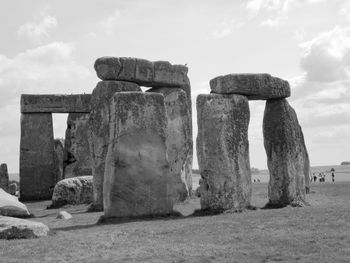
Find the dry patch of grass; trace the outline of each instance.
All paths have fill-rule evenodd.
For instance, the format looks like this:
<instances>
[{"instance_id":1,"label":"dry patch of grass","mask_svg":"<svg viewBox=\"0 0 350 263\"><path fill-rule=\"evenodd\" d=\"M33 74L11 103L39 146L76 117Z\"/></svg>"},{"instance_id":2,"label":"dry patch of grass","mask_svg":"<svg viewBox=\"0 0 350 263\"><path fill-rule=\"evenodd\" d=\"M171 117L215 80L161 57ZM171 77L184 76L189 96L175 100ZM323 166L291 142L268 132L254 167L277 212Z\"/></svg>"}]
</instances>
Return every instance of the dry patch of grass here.
<instances>
[{"instance_id":1,"label":"dry patch of grass","mask_svg":"<svg viewBox=\"0 0 350 263\"><path fill-rule=\"evenodd\" d=\"M265 210L260 209L245 211L241 213L194 217L176 217L147 220L115 221L113 223L97 224L102 213L86 213L86 206L63 208L73 214L73 219L65 221L54 218L60 209L45 210L48 202L27 203L29 208L36 218L32 219L47 224L53 232L49 237L32 240L0 240L0 262L274 262L278 261L289 262L350 262L350 183L337 184L325 183L312 185L312 191L307 198L311 206L299 208L286 207L281 209ZM252 205L263 207L267 201L267 184L254 184ZM176 209L185 215L191 214L194 210L199 208L199 199L192 199L181 205L177 205Z\"/></svg>"}]
</instances>

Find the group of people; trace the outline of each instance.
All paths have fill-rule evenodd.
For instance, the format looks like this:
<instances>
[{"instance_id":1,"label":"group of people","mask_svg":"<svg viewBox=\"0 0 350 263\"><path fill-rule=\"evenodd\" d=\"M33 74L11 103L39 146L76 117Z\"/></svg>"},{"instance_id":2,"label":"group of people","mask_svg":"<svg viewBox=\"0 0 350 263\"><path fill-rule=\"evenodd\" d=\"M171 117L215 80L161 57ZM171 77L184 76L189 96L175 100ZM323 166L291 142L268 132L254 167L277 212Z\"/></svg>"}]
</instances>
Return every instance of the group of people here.
<instances>
[{"instance_id":1,"label":"group of people","mask_svg":"<svg viewBox=\"0 0 350 263\"><path fill-rule=\"evenodd\" d=\"M317 180L320 182L325 182L325 178L326 176L325 172L321 172L317 174L315 171L314 174L313 172L311 177L310 175L310 182L317 182ZM335 175L334 171L331 172L332 182L335 182Z\"/></svg>"}]
</instances>

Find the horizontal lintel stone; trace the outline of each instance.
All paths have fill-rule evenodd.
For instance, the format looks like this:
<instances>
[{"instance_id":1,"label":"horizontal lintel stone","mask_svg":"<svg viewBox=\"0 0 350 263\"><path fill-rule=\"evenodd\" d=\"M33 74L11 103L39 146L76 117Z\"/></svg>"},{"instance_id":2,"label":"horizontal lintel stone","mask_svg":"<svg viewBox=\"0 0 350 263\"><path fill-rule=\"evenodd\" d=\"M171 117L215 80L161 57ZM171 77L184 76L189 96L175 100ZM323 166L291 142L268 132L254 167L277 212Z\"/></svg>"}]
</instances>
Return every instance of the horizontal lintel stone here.
<instances>
[{"instance_id":1,"label":"horizontal lintel stone","mask_svg":"<svg viewBox=\"0 0 350 263\"><path fill-rule=\"evenodd\" d=\"M152 62L144 59L125 57L110 57L109 56L98 58L95 62L94 67L99 78L103 80L116 80L133 82L146 87L180 87L188 85L188 76L187 78L188 68L184 65L173 65L166 61L158 61Z\"/></svg>"},{"instance_id":2,"label":"horizontal lintel stone","mask_svg":"<svg viewBox=\"0 0 350 263\"><path fill-rule=\"evenodd\" d=\"M37 95L31 94L21 94L21 112L24 113L90 113L90 108L91 94L62 95L58 94L51 94L53 95L44 94Z\"/></svg>"},{"instance_id":3,"label":"horizontal lintel stone","mask_svg":"<svg viewBox=\"0 0 350 263\"><path fill-rule=\"evenodd\" d=\"M265 73L263 74L230 74L222 76L219 76L211 80L210 81L210 87L212 93L223 94L238 94L247 96L249 100L263 100L272 99L285 98L290 96L290 86L288 81L275 77Z\"/></svg>"}]
</instances>

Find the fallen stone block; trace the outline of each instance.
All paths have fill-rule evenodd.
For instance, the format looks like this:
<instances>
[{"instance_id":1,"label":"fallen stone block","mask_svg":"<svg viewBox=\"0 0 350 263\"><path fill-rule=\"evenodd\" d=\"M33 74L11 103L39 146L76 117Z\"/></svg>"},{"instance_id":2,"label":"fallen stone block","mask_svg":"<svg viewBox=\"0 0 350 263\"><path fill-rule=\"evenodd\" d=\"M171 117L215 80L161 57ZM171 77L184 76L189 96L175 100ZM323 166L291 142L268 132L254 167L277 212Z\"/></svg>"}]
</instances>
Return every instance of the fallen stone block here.
<instances>
[{"instance_id":1,"label":"fallen stone block","mask_svg":"<svg viewBox=\"0 0 350 263\"><path fill-rule=\"evenodd\" d=\"M72 218L73 218L71 214L65 211L60 211L56 217L56 219L61 219L68 220Z\"/></svg>"},{"instance_id":2,"label":"fallen stone block","mask_svg":"<svg viewBox=\"0 0 350 263\"><path fill-rule=\"evenodd\" d=\"M212 93L223 94L239 94L247 96L249 100L265 100L270 99L285 98L290 96L290 86L288 82L279 78L273 77L269 74L227 74L229 75L219 76L211 80L210 81L210 87Z\"/></svg>"},{"instance_id":3,"label":"fallen stone block","mask_svg":"<svg viewBox=\"0 0 350 263\"><path fill-rule=\"evenodd\" d=\"M2 189L0 189L0 215L4 216L17 217L27 217L31 216L26 206L22 203L18 201L18 198L6 192Z\"/></svg>"},{"instance_id":4,"label":"fallen stone block","mask_svg":"<svg viewBox=\"0 0 350 263\"><path fill-rule=\"evenodd\" d=\"M92 176L80 176L78 177L70 178L62 180L56 184L53 192L52 199L52 208L59 207L66 205L72 205L87 204L91 203L93 199L93 195Z\"/></svg>"},{"instance_id":5,"label":"fallen stone block","mask_svg":"<svg viewBox=\"0 0 350 263\"><path fill-rule=\"evenodd\" d=\"M48 235L49 229L47 226L42 223L23 219L14 218L12 217L0 216L0 239L27 239L43 237Z\"/></svg>"},{"instance_id":6,"label":"fallen stone block","mask_svg":"<svg viewBox=\"0 0 350 263\"><path fill-rule=\"evenodd\" d=\"M248 100L245 96L239 95L222 95L216 94L204 95L202 94L197 97L197 119L198 123L197 152L199 168L202 180L200 180L200 201L202 210L209 210L218 211L243 209L250 206L251 194L251 176L249 158L248 127L250 115Z\"/></svg>"},{"instance_id":7,"label":"fallen stone block","mask_svg":"<svg viewBox=\"0 0 350 263\"><path fill-rule=\"evenodd\" d=\"M134 217L168 215L172 213L173 206L172 195L172 191L170 185L171 181L166 142L167 122L166 112L164 102L164 98L161 94L133 92L124 92L115 94L111 103L110 135L105 169L103 190L104 206L104 218L117 217Z\"/></svg>"}]
</instances>

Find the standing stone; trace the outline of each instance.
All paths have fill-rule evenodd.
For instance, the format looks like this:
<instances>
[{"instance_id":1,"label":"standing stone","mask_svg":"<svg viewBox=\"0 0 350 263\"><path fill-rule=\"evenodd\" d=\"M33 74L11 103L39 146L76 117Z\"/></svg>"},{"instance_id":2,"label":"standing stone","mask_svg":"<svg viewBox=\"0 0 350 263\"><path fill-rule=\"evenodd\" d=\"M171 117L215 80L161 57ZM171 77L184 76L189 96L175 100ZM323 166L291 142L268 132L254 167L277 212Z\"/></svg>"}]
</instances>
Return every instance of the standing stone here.
<instances>
[{"instance_id":1,"label":"standing stone","mask_svg":"<svg viewBox=\"0 0 350 263\"><path fill-rule=\"evenodd\" d=\"M251 198L251 177L249 157L248 127L250 116L248 101L247 97L239 95L222 95L213 94L209 95L199 95L197 98L198 129L197 146L197 153L200 173L202 178L200 182L201 209L208 209L216 211L229 210L227 209L239 210L249 206Z\"/></svg>"},{"instance_id":2,"label":"standing stone","mask_svg":"<svg viewBox=\"0 0 350 263\"><path fill-rule=\"evenodd\" d=\"M53 128L52 117L52 113L43 113L27 114L23 113L21 116L21 129L20 152L20 200L43 200L50 199L55 185L55 173L54 150Z\"/></svg>"},{"instance_id":3,"label":"standing stone","mask_svg":"<svg viewBox=\"0 0 350 263\"><path fill-rule=\"evenodd\" d=\"M55 161L55 184L64 178L63 169L64 148L64 140L62 139L55 139L54 142L54 149L55 155L54 153Z\"/></svg>"},{"instance_id":4,"label":"standing stone","mask_svg":"<svg viewBox=\"0 0 350 263\"><path fill-rule=\"evenodd\" d=\"M187 101L186 93L181 88L154 88L149 90L149 92L155 92L163 94L167 116L167 148L172 180L173 197L175 202L178 201L184 201L189 194L189 192L192 188L192 183L188 187L186 177L186 162L192 148L191 125L191 117Z\"/></svg>"},{"instance_id":5,"label":"standing stone","mask_svg":"<svg viewBox=\"0 0 350 263\"><path fill-rule=\"evenodd\" d=\"M70 178L79 176L92 175L90 150L88 138L89 140L88 126L89 114L83 113L69 113L67 120L67 127L65 136L64 159L64 178Z\"/></svg>"},{"instance_id":6,"label":"standing stone","mask_svg":"<svg viewBox=\"0 0 350 263\"><path fill-rule=\"evenodd\" d=\"M93 187L93 205L91 210L103 211L103 186L105 163L108 148L109 132L109 122L111 113L110 110L110 102L115 92L134 91L141 91L140 87L136 84L130 82L116 81L100 81L97 85L92 94L90 115L88 123L90 140L89 138L90 148L90 152L92 163Z\"/></svg>"},{"instance_id":7,"label":"standing stone","mask_svg":"<svg viewBox=\"0 0 350 263\"><path fill-rule=\"evenodd\" d=\"M8 173L7 164L4 163L0 165L0 189L1 187L4 191L9 192L9 177Z\"/></svg>"},{"instance_id":8,"label":"standing stone","mask_svg":"<svg viewBox=\"0 0 350 263\"><path fill-rule=\"evenodd\" d=\"M11 183L9 186L9 193L12 195L16 195L18 190L18 188L17 183Z\"/></svg>"},{"instance_id":9,"label":"standing stone","mask_svg":"<svg viewBox=\"0 0 350 263\"><path fill-rule=\"evenodd\" d=\"M274 206L299 205L305 202L305 178L309 176L310 168L308 154L305 145L303 134L298 122L297 116L294 110L289 104L285 98L278 100L267 100L265 110L263 124L264 144L267 156L270 175L269 187L268 188L269 205Z\"/></svg>"},{"instance_id":10,"label":"standing stone","mask_svg":"<svg viewBox=\"0 0 350 263\"><path fill-rule=\"evenodd\" d=\"M164 102L164 98L161 94L129 92L115 94L111 103L110 136L106 161L103 195L104 199L104 215L106 218L113 217L130 217L163 215L170 214L173 206L172 193L170 185L171 181L166 142L167 122L166 112Z\"/></svg>"}]
</instances>

